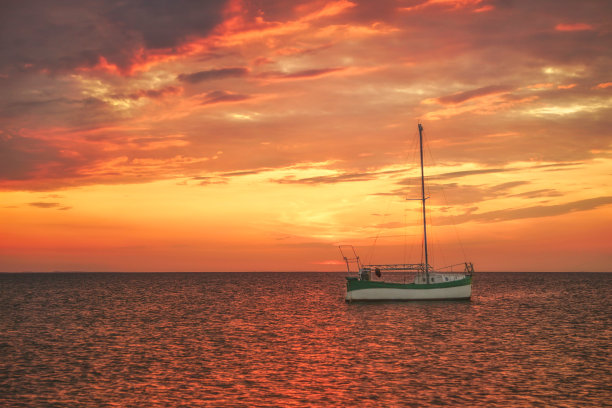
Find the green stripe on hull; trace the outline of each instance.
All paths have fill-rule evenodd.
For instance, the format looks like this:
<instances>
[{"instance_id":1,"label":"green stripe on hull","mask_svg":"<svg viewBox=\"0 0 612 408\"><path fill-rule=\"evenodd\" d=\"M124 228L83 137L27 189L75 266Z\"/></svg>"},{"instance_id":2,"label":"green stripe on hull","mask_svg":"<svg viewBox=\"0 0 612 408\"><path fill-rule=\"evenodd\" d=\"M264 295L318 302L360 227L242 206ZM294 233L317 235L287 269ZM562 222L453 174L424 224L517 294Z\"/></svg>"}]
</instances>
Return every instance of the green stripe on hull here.
<instances>
[{"instance_id":1,"label":"green stripe on hull","mask_svg":"<svg viewBox=\"0 0 612 408\"><path fill-rule=\"evenodd\" d=\"M347 279L347 291L351 291L364 289L383 288L406 289L430 289L454 287L470 285L472 280L471 276L464 277L464 279L446 282L427 284L422 284L410 283L408 284L379 281L371 281L359 280L352 278Z\"/></svg>"}]
</instances>

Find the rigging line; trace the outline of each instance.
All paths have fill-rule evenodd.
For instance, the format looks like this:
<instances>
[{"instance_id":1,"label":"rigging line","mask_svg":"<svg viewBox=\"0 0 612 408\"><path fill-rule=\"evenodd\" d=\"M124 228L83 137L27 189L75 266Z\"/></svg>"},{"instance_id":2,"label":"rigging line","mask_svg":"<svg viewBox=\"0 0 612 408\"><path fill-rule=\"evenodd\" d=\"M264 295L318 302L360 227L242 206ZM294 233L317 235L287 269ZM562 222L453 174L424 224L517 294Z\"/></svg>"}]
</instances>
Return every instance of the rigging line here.
<instances>
[{"instance_id":1,"label":"rigging line","mask_svg":"<svg viewBox=\"0 0 612 408\"><path fill-rule=\"evenodd\" d=\"M445 200L445 204L449 209L449 214L454 233L457 240L461 249L464 260L467 260L467 258L464 246L462 241L458 232L458 229L455 220L455 215L452 208L448 203L447 196L446 198L446 193L443 187L441 187L444 200Z\"/></svg>"},{"instance_id":2,"label":"rigging line","mask_svg":"<svg viewBox=\"0 0 612 408\"><path fill-rule=\"evenodd\" d=\"M370 248L370 250L366 258L367 260L366 264L373 264L372 260L374 255L374 251L378 240L382 232L383 228L381 227L380 227ZM394 196L388 196L387 204L385 212L383 214L383 218L381 223L379 224L384 225L386 219L389 214L389 210L393 197Z\"/></svg>"},{"instance_id":3,"label":"rigging line","mask_svg":"<svg viewBox=\"0 0 612 408\"><path fill-rule=\"evenodd\" d=\"M418 241L415 239L410 239L410 245L408 245L408 236L416 235L421 236L421 259L423 256L423 243L421 234L409 234L408 231L409 230L408 221L409 206L408 201L412 201L416 200L413 197L417 195L411 189L418 184L420 185L420 175L416 174L413 176L407 177L404 181L406 186L404 200L404 264L408 263L410 259L414 259L413 254L418 246ZM413 130L412 136L410 139L411 142L407 151L407 159L406 163L408 163L412 171L413 170L418 173L420 157L419 154L419 139L417 130ZM406 275L404 275L404 281L407 279ZM422 258L420 263L423 263Z\"/></svg>"},{"instance_id":4,"label":"rigging line","mask_svg":"<svg viewBox=\"0 0 612 408\"><path fill-rule=\"evenodd\" d=\"M376 247L378 240L381 235L383 228L380 228L377 233L371 246L369 252L366 256L367 264L372 264ZM417 132L413 131L413 137L409 139L411 140L411 144L407 150L407 152L412 153L412 156L408 163L414 163L417 152L416 146L418 145L418 138L415 137L416 133ZM389 214L389 210L392 201L395 195L390 195L388 199L386 209L383 215L383 218L381 224L383 224ZM404 196L405 200L407 197L407 192ZM404 219L404 226L406 226L406 223ZM412 179L408 176L408 180ZM406 245L404 243L404 248ZM406 231L404 234L406 235ZM405 253L405 247L404 250Z\"/></svg>"},{"instance_id":5,"label":"rigging line","mask_svg":"<svg viewBox=\"0 0 612 408\"><path fill-rule=\"evenodd\" d=\"M430 229L430 233L428 235L430 243L429 248L429 255L430 263L433 267L434 263L438 263L438 258L440 257L444 260L444 255L442 251L442 247L438 238L437 230L433 228L434 224L433 225L432 213L431 209L432 205L430 205L430 211L427 212L427 218L429 221ZM428 196L432 197L430 188L428 186Z\"/></svg>"},{"instance_id":6,"label":"rigging line","mask_svg":"<svg viewBox=\"0 0 612 408\"><path fill-rule=\"evenodd\" d=\"M467 261L466 251L463 243L459 235L455 219L455 216L453 212L453 207L449 205L449 201L446 194L443 184L437 184L441 191L445 206L448 208L449 219L450 218L454 233L462 253L464 261ZM430 147L428 143L427 145L427 149L431 160L434 166L438 165L437 164L431 153Z\"/></svg>"},{"instance_id":7,"label":"rigging line","mask_svg":"<svg viewBox=\"0 0 612 408\"><path fill-rule=\"evenodd\" d=\"M424 238L422 235L421 240L421 257L420 262L423 266L424 264ZM426 264L425 267L427 268Z\"/></svg>"},{"instance_id":8,"label":"rigging line","mask_svg":"<svg viewBox=\"0 0 612 408\"><path fill-rule=\"evenodd\" d=\"M437 233L432 233L432 239L433 243L432 247L436 248L436 251L432 251L437 264L445 264L448 262L445 250L445 248L442 244ZM430 222L432 226L432 231L434 230L433 226L433 222L429 214Z\"/></svg>"},{"instance_id":9,"label":"rigging line","mask_svg":"<svg viewBox=\"0 0 612 408\"><path fill-rule=\"evenodd\" d=\"M436 235L434 232L431 217L432 212L431 209L431 204L425 208L424 221L426 225L428 219L430 227L429 229L428 240L430 244L433 243L434 239ZM433 251L434 245L427 245L428 249L428 256L427 263L426 267L429 268L429 265L432 265L432 273L433 271L434 259L436 258L435 253L437 251ZM422 149L428 151L430 161L433 161L429 145L429 141L427 137L427 133L423 131L422 145ZM427 175L423 175L425 181L424 184L426 191L424 193L428 198L432 196L431 191L431 183L429 183L430 177ZM425 165L425 158L427 158L427 154L422 157L423 162L422 166L429 167ZM422 239L425 240L425 237Z\"/></svg>"},{"instance_id":10,"label":"rigging line","mask_svg":"<svg viewBox=\"0 0 612 408\"><path fill-rule=\"evenodd\" d=\"M429 247L429 257L432 267L435 271L434 264L440 264L439 259L442 259L442 263L446 263L446 259L443 247L438 237L439 230L434 227L433 219L435 218L432 208L436 200L432 200L432 203L428 206L429 210L426 215L429 222L430 227L428 236L430 244ZM437 196L432 193L432 188L435 193L435 187L432 187L432 183L427 183L427 195L431 197ZM425 141L430 162L435 166L436 164L431 153L430 147L426 140Z\"/></svg>"},{"instance_id":11,"label":"rigging line","mask_svg":"<svg viewBox=\"0 0 612 408\"><path fill-rule=\"evenodd\" d=\"M416 175L415 177L409 177L406 183L408 187L405 192L404 201L404 246L403 250L404 256L404 264L408 263L408 259L411 258L414 247L414 240L412 243L408 252L408 225L407 221L408 215L407 213L408 209L408 190L417 179ZM408 150L410 159L407 163L415 163L418 152L418 144L417 131L413 130L411 141L410 149Z\"/></svg>"},{"instance_id":12,"label":"rigging line","mask_svg":"<svg viewBox=\"0 0 612 408\"><path fill-rule=\"evenodd\" d=\"M438 230L433 227L433 217L434 211L431 211L432 203L427 212L427 218L431 227L430 229L429 240L432 245L429 246L430 250L430 256L431 264L437 263L440 264L440 259L442 260L442 264L446 263L446 254L439 238ZM433 167L437 166L437 163L431 151L429 140L427 138L423 138L423 142L427 153L426 157L427 157ZM442 185L436 185L432 187L432 183L427 183L427 192L428 196L432 197L432 189L436 190L438 186L444 191ZM448 200L446 200L446 206L448 207ZM425 179L429 180L428 175Z\"/></svg>"},{"instance_id":13,"label":"rigging line","mask_svg":"<svg viewBox=\"0 0 612 408\"><path fill-rule=\"evenodd\" d=\"M407 201L413 201L416 195L413 187L420 185L420 178L419 169L420 155L418 130L413 130L409 152L409 163L413 166L414 174L413 176L407 178L405 182L406 186L405 203L407 208ZM411 240L410 250L407 258L405 262L406 264L408 258L412 258L412 253L418 246L418 241L414 240ZM424 254L424 245L423 234L418 234L421 236L420 263L423 264ZM406 248L404 248L404 252L407 253Z\"/></svg>"},{"instance_id":14,"label":"rigging line","mask_svg":"<svg viewBox=\"0 0 612 408\"><path fill-rule=\"evenodd\" d=\"M403 239L404 237L403 254L403 263L405 264L409 263L407 261L407 239L408 235L407 226L407 214L406 210L407 204L407 200L404 200L403 222L404 230Z\"/></svg>"}]
</instances>

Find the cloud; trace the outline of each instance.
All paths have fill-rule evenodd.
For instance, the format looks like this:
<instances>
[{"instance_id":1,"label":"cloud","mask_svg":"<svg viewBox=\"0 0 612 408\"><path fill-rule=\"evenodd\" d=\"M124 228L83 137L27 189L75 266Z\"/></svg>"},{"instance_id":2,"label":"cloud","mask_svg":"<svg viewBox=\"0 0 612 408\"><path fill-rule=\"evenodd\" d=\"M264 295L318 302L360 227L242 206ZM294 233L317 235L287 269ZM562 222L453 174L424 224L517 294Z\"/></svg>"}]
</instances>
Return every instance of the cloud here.
<instances>
[{"instance_id":1,"label":"cloud","mask_svg":"<svg viewBox=\"0 0 612 408\"><path fill-rule=\"evenodd\" d=\"M181 74L177 77L180 81L194 84L199 83L205 81L228 78L236 77L240 77L248 75L249 71L247 68L241 67L237 67L233 68L226 68L216 69L201 71L189 74Z\"/></svg>"},{"instance_id":2,"label":"cloud","mask_svg":"<svg viewBox=\"0 0 612 408\"><path fill-rule=\"evenodd\" d=\"M272 170L271 168L262 168L260 169L246 170L229 172L220 174L220 176L225 177L233 177L251 175L260 174L260 173Z\"/></svg>"},{"instance_id":3,"label":"cloud","mask_svg":"<svg viewBox=\"0 0 612 408\"><path fill-rule=\"evenodd\" d=\"M10 181L20 181L37 178L58 177L62 177L67 174L74 173L74 168L84 163L80 157L70 157L63 154L61 150L47 141L29 137L25 137L17 134L7 134L0 138L0 188L4 183L11 184Z\"/></svg>"},{"instance_id":4,"label":"cloud","mask_svg":"<svg viewBox=\"0 0 612 408\"><path fill-rule=\"evenodd\" d=\"M28 205L40 208L50 208L59 207L60 205L60 203L52 202L30 202L32 203L28 203Z\"/></svg>"},{"instance_id":5,"label":"cloud","mask_svg":"<svg viewBox=\"0 0 612 408\"><path fill-rule=\"evenodd\" d=\"M412 6L400 8L400 11L411 12L423 10L423 9L433 7L437 7L454 10L459 10L468 7L474 8L477 7L474 11L479 12L487 11L491 10L491 6L478 7L484 1L482 0L425 0L419 4Z\"/></svg>"},{"instance_id":6,"label":"cloud","mask_svg":"<svg viewBox=\"0 0 612 408\"><path fill-rule=\"evenodd\" d=\"M226 4L226 0L209 0L205 2L189 0L175 0L171 2L142 0L129 0L119 2L107 12L106 17L115 24L128 30L137 33L142 40L146 48L153 49L159 49L175 47L191 36L207 36L222 20L222 12Z\"/></svg>"},{"instance_id":7,"label":"cloud","mask_svg":"<svg viewBox=\"0 0 612 408\"><path fill-rule=\"evenodd\" d=\"M275 71L265 72L257 75L258 78L269 79L282 79L286 80L297 79L305 79L316 78L338 72L343 70L346 68L338 67L333 68L311 69L302 70L293 72L285 72Z\"/></svg>"},{"instance_id":8,"label":"cloud","mask_svg":"<svg viewBox=\"0 0 612 408\"><path fill-rule=\"evenodd\" d=\"M63 206L62 205L62 204L55 202L31 202L27 204L30 206L35 207L43 209L51 209L51 208L63 211L69 210L73 207Z\"/></svg>"},{"instance_id":9,"label":"cloud","mask_svg":"<svg viewBox=\"0 0 612 408\"><path fill-rule=\"evenodd\" d=\"M600 83L593 88L594 89L604 89L610 87L612 87L612 82L607 82L603 83Z\"/></svg>"},{"instance_id":10,"label":"cloud","mask_svg":"<svg viewBox=\"0 0 612 408\"><path fill-rule=\"evenodd\" d=\"M450 172L429 176L428 177L429 180L439 180L452 179L470 176L474 175L491 174L500 173L518 170L515 168L490 168L492 169L487 169L469 170Z\"/></svg>"},{"instance_id":11,"label":"cloud","mask_svg":"<svg viewBox=\"0 0 612 408\"><path fill-rule=\"evenodd\" d=\"M434 118L443 136L436 139L441 161L462 161L492 168L436 175L431 180L443 181L512 170L500 166L514 161L585 161L609 151L609 100L604 85L609 83L608 32L602 29L609 4L600 3L601 12L546 0L529 4L500 1L419 1L419 13L397 13L398 1L307 1L290 8L282 2L178 2L170 4L140 0L97 2L90 0L53 2L28 0L2 2L0 17L0 114L4 119L0 130L14 139L0 141L0 172L3 188L35 182L48 186L88 184L104 175L104 183L209 173L220 175L329 159L345 162L328 175L287 177L273 182L311 185L373 180L377 172L363 171L397 164L405 158L402 145L408 122ZM554 29L559 23L586 22L593 29L562 32ZM197 161L220 149L231 151L223 160ZM248 101L249 112L236 111L239 103ZM527 88L534 84L552 84L547 88ZM442 106L420 104L426 99ZM191 159L173 161L178 155ZM581 143L575 142L579 128Z\"/></svg>"},{"instance_id":12,"label":"cloud","mask_svg":"<svg viewBox=\"0 0 612 408\"><path fill-rule=\"evenodd\" d=\"M578 31L593 30L593 28L590 24L584 23L574 23L566 24L560 23L555 26L555 30L560 31Z\"/></svg>"},{"instance_id":13,"label":"cloud","mask_svg":"<svg viewBox=\"0 0 612 408\"><path fill-rule=\"evenodd\" d=\"M454 217L438 217L436 224L441 225L474 221L482 223L500 222L520 219L537 218L556 216L574 212L578 212L592 210L604 206L612 204L612 196L605 196L595 198L580 200L562 204L548 205L540 205L522 208L515 208L491 211L482 213L470 212Z\"/></svg>"},{"instance_id":14,"label":"cloud","mask_svg":"<svg viewBox=\"0 0 612 408\"><path fill-rule=\"evenodd\" d=\"M454 179L478 175L504 173L509 172L524 171L526 168L516 167L506 167L504 168L490 168L470 170L465 170L442 173L426 176L427 181L436 181ZM535 165L529 167L529 169L547 169L551 171L558 170L563 170L569 167L580 165L583 163L575 162L577 163L559 163ZM421 180L414 177L409 178L405 178L395 184L402 185L419 185Z\"/></svg>"},{"instance_id":15,"label":"cloud","mask_svg":"<svg viewBox=\"0 0 612 408\"><path fill-rule=\"evenodd\" d=\"M94 0L68 0L60 2L51 2L43 0L3 1L0 11L0 72L44 69L53 72L70 71L79 68L91 69L106 64L108 70L114 66L118 71L128 73L133 66L161 58L160 49L172 55L180 53L180 46L195 37L206 37L222 20L226 0L212 0L204 2L180 0L170 2L135 0L101 2Z\"/></svg>"},{"instance_id":16,"label":"cloud","mask_svg":"<svg viewBox=\"0 0 612 408\"><path fill-rule=\"evenodd\" d=\"M510 195L510 197L518 197L530 199L540 198L547 197L559 197L564 195L560 191L553 189L539 189L541 190L536 190L515 194Z\"/></svg>"},{"instance_id":17,"label":"cloud","mask_svg":"<svg viewBox=\"0 0 612 408\"><path fill-rule=\"evenodd\" d=\"M204 99L201 104L205 105L222 103L233 102L238 102L246 100L253 98L249 95L238 94L227 91L218 90L216 91L212 91L204 95Z\"/></svg>"},{"instance_id":18,"label":"cloud","mask_svg":"<svg viewBox=\"0 0 612 408\"><path fill-rule=\"evenodd\" d=\"M377 179L380 175L400 173L405 170L385 170L387 171L369 172L362 172L344 173L331 175L317 176L301 178L288 177L271 180L274 182L281 184L303 184L307 185L328 184L332 184L344 182L352 182L365 181Z\"/></svg>"},{"instance_id":19,"label":"cloud","mask_svg":"<svg viewBox=\"0 0 612 408\"><path fill-rule=\"evenodd\" d=\"M317 176L297 179L292 177L288 177L272 180L277 183L282 184L304 184L308 185L327 184L333 184L341 182L346 182L365 181L375 179L377 175L370 173L346 173L346 174L323 176Z\"/></svg>"},{"instance_id":20,"label":"cloud","mask_svg":"<svg viewBox=\"0 0 612 408\"><path fill-rule=\"evenodd\" d=\"M196 181L200 185L204 186L212 184L224 184L228 182L228 179L223 177L211 176L196 176L198 177L193 177L192 180Z\"/></svg>"},{"instance_id":21,"label":"cloud","mask_svg":"<svg viewBox=\"0 0 612 408\"><path fill-rule=\"evenodd\" d=\"M91 129L58 129L23 132L23 135L14 133L0 134L0 190L50 191L79 185L138 183L178 176L188 176L199 170L199 166L211 159L194 151L189 141L181 134L155 136L155 130L148 136L144 136L141 129L103 127Z\"/></svg>"},{"instance_id":22,"label":"cloud","mask_svg":"<svg viewBox=\"0 0 612 408\"><path fill-rule=\"evenodd\" d=\"M457 183L446 183L428 182L426 185L426 194L435 192L437 197L444 197L447 205L465 205L498 198L512 196L512 191L514 188L530 184L530 181L520 180L498 184L488 185L464 185ZM409 179L405 179L399 182L402 187L388 192L374 194L376 195L389 195L416 199L421 196L421 187L420 178L416 178ZM443 192L440 196L439 192Z\"/></svg>"},{"instance_id":23,"label":"cloud","mask_svg":"<svg viewBox=\"0 0 612 408\"><path fill-rule=\"evenodd\" d=\"M489 95L494 94L504 93L510 91L510 87L505 86L491 85L493 86L488 86L461 92L446 96L436 98L435 100L439 103L444 105L453 104L458 104L476 98Z\"/></svg>"},{"instance_id":24,"label":"cloud","mask_svg":"<svg viewBox=\"0 0 612 408\"><path fill-rule=\"evenodd\" d=\"M116 94L112 95L112 98L117 99L128 99L137 100L143 98L156 99L160 99L165 97L169 95L177 95L182 92L182 88L174 86L167 86L157 89L143 89L132 92L128 94Z\"/></svg>"}]
</instances>

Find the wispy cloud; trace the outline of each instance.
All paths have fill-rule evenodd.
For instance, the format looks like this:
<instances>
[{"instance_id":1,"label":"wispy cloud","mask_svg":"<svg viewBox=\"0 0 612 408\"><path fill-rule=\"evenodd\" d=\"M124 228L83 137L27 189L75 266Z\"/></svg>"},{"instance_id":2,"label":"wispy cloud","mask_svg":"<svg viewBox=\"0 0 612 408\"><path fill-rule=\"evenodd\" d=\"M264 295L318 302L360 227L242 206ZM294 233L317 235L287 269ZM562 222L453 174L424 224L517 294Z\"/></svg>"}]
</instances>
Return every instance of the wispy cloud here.
<instances>
[{"instance_id":1,"label":"wispy cloud","mask_svg":"<svg viewBox=\"0 0 612 408\"><path fill-rule=\"evenodd\" d=\"M204 105L223 103L234 102L238 102L250 99L252 97L249 95L239 94L221 90L217 90L208 93L204 95L202 103Z\"/></svg>"},{"instance_id":2,"label":"wispy cloud","mask_svg":"<svg viewBox=\"0 0 612 408\"><path fill-rule=\"evenodd\" d=\"M519 208L513 208L490 211L480 213L471 211L461 215L453 217L438 217L435 222L440 225L455 223L474 222L484 223L499 222L522 219L549 217L557 216L574 212L587 211L612 204L612 197L608 196L594 198L581 200L560 204L541 205Z\"/></svg>"},{"instance_id":3,"label":"wispy cloud","mask_svg":"<svg viewBox=\"0 0 612 408\"><path fill-rule=\"evenodd\" d=\"M511 90L511 88L507 86L493 85L460 92L450 95L440 97L433 99L437 102L444 105L451 104L457 104L473 99L488 95L495 94L505 93Z\"/></svg>"},{"instance_id":4,"label":"wispy cloud","mask_svg":"<svg viewBox=\"0 0 612 408\"><path fill-rule=\"evenodd\" d=\"M303 178L286 177L281 179L273 180L276 182L282 184L304 184L308 185L325 184L333 184L343 182L365 181L374 179L377 175L370 173L348 173L344 174L323 176L318 176Z\"/></svg>"},{"instance_id":5,"label":"wispy cloud","mask_svg":"<svg viewBox=\"0 0 612 408\"><path fill-rule=\"evenodd\" d=\"M335 73L340 71L345 70L345 68L339 67L335 67L331 68L309 69L292 72L288 72L272 71L262 73L256 76L259 78L266 79L273 79L288 80L317 78L323 76Z\"/></svg>"},{"instance_id":6,"label":"wispy cloud","mask_svg":"<svg viewBox=\"0 0 612 408\"><path fill-rule=\"evenodd\" d=\"M135 100L142 98L159 99L169 95L177 95L182 92L182 88L175 86L166 86L161 88L155 89L141 89L131 92L127 94L115 94L110 97L117 99L126 99L124 98Z\"/></svg>"},{"instance_id":7,"label":"wispy cloud","mask_svg":"<svg viewBox=\"0 0 612 408\"><path fill-rule=\"evenodd\" d=\"M228 78L238 77L242 77L248 75L249 71L246 67L233 67L231 68L224 68L201 71L189 74L181 74L178 76L178 80L194 84L206 81Z\"/></svg>"},{"instance_id":8,"label":"wispy cloud","mask_svg":"<svg viewBox=\"0 0 612 408\"><path fill-rule=\"evenodd\" d=\"M34 207L44 209L55 209L64 211L73 208L68 206L64 206L60 203L56 202L31 202L27 205Z\"/></svg>"},{"instance_id":9,"label":"wispy cloud","mask_svg":"<svg viewBox=\"0 0 612 408\"><path fill-rule=\"evenodd\" d=\"M270 180L277 183L284 184L303 184L307 185L330 184L349 182L356 182L372 180L379 178L382 175L394 174L403 172L405 170L383 170L385 171L361 172L353 172L318 176L299 178L288 176L283 178Z\"/></svg>"}]
</instances>

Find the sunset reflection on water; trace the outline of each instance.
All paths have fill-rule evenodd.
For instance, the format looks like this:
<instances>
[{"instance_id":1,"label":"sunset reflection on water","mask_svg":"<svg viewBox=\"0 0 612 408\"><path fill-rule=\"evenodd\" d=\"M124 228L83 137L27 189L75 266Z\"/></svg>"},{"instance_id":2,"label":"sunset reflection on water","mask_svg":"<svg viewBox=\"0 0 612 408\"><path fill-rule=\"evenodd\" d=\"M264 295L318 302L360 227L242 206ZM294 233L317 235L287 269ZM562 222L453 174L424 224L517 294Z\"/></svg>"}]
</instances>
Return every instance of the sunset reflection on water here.
<instances>
[{"instance_id":1,"label":"sunset reflection on water","mask_svg":"<svg viewBox=\"0 0 612 408\"><path fill-rule=\"evenodd\" d=\"M345 275L336 273L241 273L166 274L0 274L1 338L3 385L0 400L6 406L271 406L600 406L612 397L608 384L611 377L609 295L612 285L611 274L541 274L482 273L476 275L472 302L395 302L348 304L343 301Z\"/></svg>"}]
</instances>

